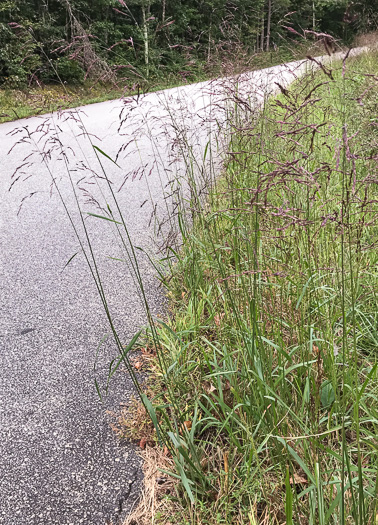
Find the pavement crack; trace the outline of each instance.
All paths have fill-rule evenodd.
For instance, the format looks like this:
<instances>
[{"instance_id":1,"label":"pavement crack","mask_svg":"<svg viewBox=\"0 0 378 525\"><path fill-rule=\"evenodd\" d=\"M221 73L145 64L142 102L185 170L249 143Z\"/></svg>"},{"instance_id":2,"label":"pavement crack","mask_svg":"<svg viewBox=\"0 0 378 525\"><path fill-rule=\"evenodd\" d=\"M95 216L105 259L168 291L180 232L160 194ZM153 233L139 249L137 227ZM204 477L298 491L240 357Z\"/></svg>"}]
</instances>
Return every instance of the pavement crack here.
<instances>
[{"instance_id":1,"label":"pavement crack","mask_svg":"<svg viewBox=\"0 0 378 525\"><path fill-rule=\"evenodd\" d=\"M138 473L137 469L133 469L131 473L131 479L129 479L127 488L121 493L118 499L118 507L115 514L115 518L113 524L118 525L120 522L121 516L124 510L124 506L127 502L127 501L131 494L133 486L138 479Z\"/></svg>"}]
</instances>

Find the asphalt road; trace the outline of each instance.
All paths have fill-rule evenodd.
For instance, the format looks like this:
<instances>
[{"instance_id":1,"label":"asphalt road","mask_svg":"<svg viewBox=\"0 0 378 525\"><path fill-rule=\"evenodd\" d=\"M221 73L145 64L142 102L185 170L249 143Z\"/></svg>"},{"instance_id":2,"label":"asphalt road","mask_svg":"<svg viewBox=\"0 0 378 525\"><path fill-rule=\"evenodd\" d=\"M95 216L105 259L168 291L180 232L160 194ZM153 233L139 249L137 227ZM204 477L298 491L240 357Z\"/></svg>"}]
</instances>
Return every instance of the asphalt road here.
<instances>
[{"instance_id":1,"label":"asphalt road","mask_svg":"<svg viewBox=\"0 0 378 525\"><path fill-rule=\"evenodd\" d=\"M114 190L134 244L157 254L156 243L170 236L169 221L160 229L157 221L166 218L174 205L170 181L177 176L185 181L190 149L193 160L207 170L202 154L210 138L215 154L226 126L224 109L232 99L234 79L220 82L207 82L120 101L105 102L58 115L37 117L0 125L0 283L0 523L4 525L101 524L119 522L136 501L141 485L141 464L132 445L120 445L109 426L108 410L114 410L133 393L132 381L125 371L117 372L111 382L108 394L100 403L94 381L96 376L102 390L106 382L108 368L117 351L111 339L101 346L95 373L94 364L97 345L109 331L108 323L91 274L67 215L68 210L88 253L73 188L83 212L110 309L122 341L127 342L147 320L130 265L116 259L126 259L112 223L87 215L88 211L102 215L107 203L119 219L109 186ZM245 75L240 79L239 95L254 105L279 82L286 85L305 69L303 62ZM163 310L163 300L153 269L144 253L138 250L139 261L150 306L155 315ZM93 148L93 144L117 161L117 165ZM106 185L99 158L111 183ZM69 265L64 264L78 252Z\"/></svg>"}]
</instances>

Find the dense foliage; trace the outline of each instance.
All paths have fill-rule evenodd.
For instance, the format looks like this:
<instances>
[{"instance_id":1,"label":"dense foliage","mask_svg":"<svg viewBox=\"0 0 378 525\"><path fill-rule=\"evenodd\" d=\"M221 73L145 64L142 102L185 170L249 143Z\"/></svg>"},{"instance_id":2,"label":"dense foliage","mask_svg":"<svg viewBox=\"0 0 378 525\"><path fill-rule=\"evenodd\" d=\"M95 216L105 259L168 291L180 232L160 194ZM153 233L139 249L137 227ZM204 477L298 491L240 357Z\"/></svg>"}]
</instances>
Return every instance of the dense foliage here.
<instances>
[{"instance_id":1,"label":"dense foliage","mask_svg":"<svg viewBox=\"0 0 378 525\"><path fill-rule=\"evenodd\" d=\"M27 83L61 81L80 84L87 77L109 81L128 73L135 77L162 76L168 72L184 76L223 54L235 51L235 44L250 53L276 48L288 37L295 38L306 29L328 32L339 39L349 40L357 31L375 29L378 0L359 0L352 2L344 0L127 0L1 0L0 5L0 85L19 87Z\"/></svg>"}]
</instances>

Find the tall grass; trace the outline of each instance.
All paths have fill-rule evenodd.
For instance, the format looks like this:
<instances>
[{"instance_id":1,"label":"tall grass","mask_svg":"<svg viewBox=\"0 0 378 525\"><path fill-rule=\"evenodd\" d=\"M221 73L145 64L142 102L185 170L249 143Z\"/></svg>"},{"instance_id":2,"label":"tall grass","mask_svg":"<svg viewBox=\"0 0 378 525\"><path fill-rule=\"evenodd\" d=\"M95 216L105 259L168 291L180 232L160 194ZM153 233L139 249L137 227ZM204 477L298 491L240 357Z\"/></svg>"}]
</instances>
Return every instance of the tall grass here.
<instances>
[{"instance_id":1,"label":"tall grass","mask_svg":"<svg viewBox=\"0 0 378 525\"><path fill-rule=\"evenodd\" d=\"M163 119L143 104L144 98L126 101L120 116L119 133L132 128L116 159L110 158L86 129L80 113L71 113L72 127L77 126L76 136L66 144L61 122L54 120L27 134L19 143L29 142L45 164L52 185L60 195L101 298L120 355L110 365L109 379L123 362L132 376L141 400L156 429L157 441L169 449L180 485L170 512L178 514L160 518L176 523L291 523L302 524L375 523L377 487L377 319L377 200L376 53L307 71L290 89L276 76L259 85L259 77L215 81L207 86L205 119L194 102L160 97L167 110ZM112 228L118 259L124 261L134 278L149 325L149 334L157 354L152 397L141 386L128 356L140 334L125 345L118 333L104 286L96 236L89 221L99 221ZM114 183L116 176L108 172L128 157L132 143L141 158L140 167L126 174L125 179L143 178L157 236L164 235L162 266L154 265L170 300L170 314L163 322L152 315L142 269L141 258ZM67 181L58 180L52 167L58 159L65 164ZM31 156L15 172L13 185L32 163ZM66 203L62 184L71 187L73 203ZM139 110L140 130L132 126L129 118ZM82 135L91 148L88 156L83 151ZM158 173L153 184L148 181L152 168ZM281 94L269 98L273 85ZM164 151L157 144L162 136L166 144ZM77 159L72 150L83 153L84 160Z\"/></svg>"},{"instance_id":2,"label":"tall grass","mask_svg":"<svg viewBox=\"0 0 378 525\"><path fill-rule=\"evenodd\" d=\"M187 506L187 519L197 523L376 523L377 474L377 192L376 71L378 56L374 54L310 72L290 89L280 86L280 95L266 101L259 115L235 96L232 114L229 151L224 171L207 198L207 206L194 216L190 229L182 229L182 246L164 281L171 299L173 314L158 330L161 348L170 366L161 372L191 430L179 429L177 434L168 433L174 445L176 465L192 507Z\"/></svg>"}]
</instances>

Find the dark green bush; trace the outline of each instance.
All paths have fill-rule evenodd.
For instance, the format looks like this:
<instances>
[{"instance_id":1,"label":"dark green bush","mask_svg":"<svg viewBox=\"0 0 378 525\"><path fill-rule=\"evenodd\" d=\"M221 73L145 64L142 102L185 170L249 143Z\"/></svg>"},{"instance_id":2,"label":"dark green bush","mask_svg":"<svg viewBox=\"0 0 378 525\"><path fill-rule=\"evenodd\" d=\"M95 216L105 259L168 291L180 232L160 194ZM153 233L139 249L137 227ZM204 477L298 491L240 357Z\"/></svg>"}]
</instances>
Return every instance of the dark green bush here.
<instances>
[{"instance_id":1,"label":"dark green bush","mask_svg":"<svg viewBox=\"0 0 378 525\"><path fill-rule=\"evenodd\" d=\"M6 24L0 23L0 41L2 44L0 47L0 85L4 85L11 88L21 88L31 81L41 66L41 60L38 51L39 44L33 40L28 32L17 28L15 32Z\"/></svg>"},{"instance_id":2,"label":"dark green bush","mask_svg":"<svg viewBox=\"0 0 378 525\"><path fill-rule=\"evenodd\" d=\"M84 79L84 71L78 62L67 57L60 57L55 61L54 65L58 76L61 81L70 83L75 84L79 84L83 83Z\"/></svg>"}]
</instances>

